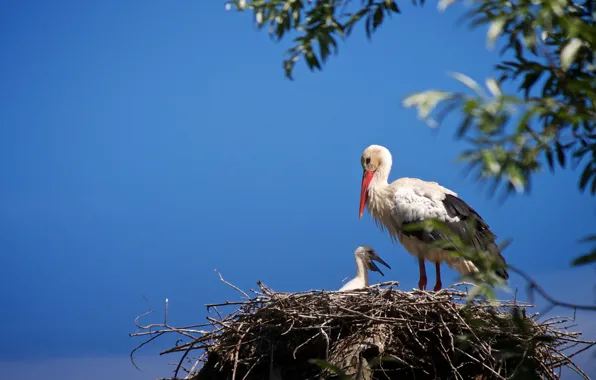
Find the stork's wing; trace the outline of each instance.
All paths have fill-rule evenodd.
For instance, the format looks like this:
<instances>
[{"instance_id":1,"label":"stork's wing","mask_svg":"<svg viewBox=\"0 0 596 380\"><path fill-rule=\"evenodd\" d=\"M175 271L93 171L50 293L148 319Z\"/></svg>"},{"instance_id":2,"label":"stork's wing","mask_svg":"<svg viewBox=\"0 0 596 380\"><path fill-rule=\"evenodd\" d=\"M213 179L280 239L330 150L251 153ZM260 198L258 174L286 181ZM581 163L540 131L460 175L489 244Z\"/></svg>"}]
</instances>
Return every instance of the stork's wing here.
<instances>
[{"instance_id":1,"label":"stork's wing","mask_svg":"<svg viewBox=\"0 0 596 380\"><path fill-rule=\"evenodd\" d=\"M401 218L402 227L426 220L435 219L446 223L449 228L463 240L471 239L471 243L476 249L490 252L498 256L504 265L505 260L495 243L496 236L490 230L488 225L475 210L453 192L433 182L428 182L408 178L407 180L397 186L395 191L396 203L396 212ZM429 231L420 230L414 231L401 230L404 235L414 237L427 243L448 239L443 233L437 230ZM497 270L497 274L505 279L509 278L507 270ZM475 221L475 227L471 232L469 229L471 220Z\"/></svg>"}]
</instances>

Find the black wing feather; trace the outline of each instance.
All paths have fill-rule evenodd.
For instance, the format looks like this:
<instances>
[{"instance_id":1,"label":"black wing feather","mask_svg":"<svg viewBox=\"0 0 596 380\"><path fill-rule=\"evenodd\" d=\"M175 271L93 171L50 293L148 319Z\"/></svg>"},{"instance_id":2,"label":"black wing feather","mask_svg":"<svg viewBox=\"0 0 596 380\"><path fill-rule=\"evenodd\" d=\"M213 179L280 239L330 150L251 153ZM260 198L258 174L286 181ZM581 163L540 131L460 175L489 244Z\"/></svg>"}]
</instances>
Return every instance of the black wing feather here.
<instances>
[{"instance_id":1,"label":"black wing feather","mask_svg":"<svg viewBox=\"0 0 596 380\"><path fill-rule=\"evenodd\" d=\"M487 224L477 212L463 200L450 194L446 194L445 198L442 202L449 216L453 218L458 217L460 221L447 223L450 229L461 238L466 240L471 238L471 242L474 247L479 250L488 251L498 256L504 265L506 262L495 243L496 235L492 232ZM402 233L407 236L414 237L426 243L430 243L440 240L445 240L446 236L437 230L429 231L424 230L406 231L402 230ZM508 272L504 269L500 269L496 272L501 278L508 279L509 277ZM475 230L469 231L468 225L471 220L475 220ZM404 222L401 227L410 224L417 223L420 221ZM445 247L444 250L454 250L454 248L449 247Z\"/></svg>"}]
</instances>

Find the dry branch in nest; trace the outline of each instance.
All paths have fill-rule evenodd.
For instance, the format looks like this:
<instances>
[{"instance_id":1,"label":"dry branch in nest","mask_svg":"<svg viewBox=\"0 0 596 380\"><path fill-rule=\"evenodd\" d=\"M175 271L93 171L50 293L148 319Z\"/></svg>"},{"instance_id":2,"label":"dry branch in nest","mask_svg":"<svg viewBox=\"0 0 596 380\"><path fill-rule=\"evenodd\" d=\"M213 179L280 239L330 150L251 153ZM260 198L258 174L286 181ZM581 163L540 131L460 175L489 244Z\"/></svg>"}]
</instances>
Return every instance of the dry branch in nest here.
<instances>
[{"instance_id":1,"label":"dry branch in nest","mask_svg":"<svg viewBox=\"0 0 596 380\"><path fill-rule=\"evenodd\" d=\"M167 320L161 325L140 326L150 330L131 335L143 335L151 339L169 332L181 334L184 342L161 353L183 353L173 377L177 379L182 369L188 373L186 379L207 380L273 379L277 380L344 379L337 370L353 379L371 380L376 379L559 379L562 368L567 366L588 380L587 375L573 363L572 357L596 344L579 338L581 333L568 330L573 320L557 316L538 323L537 314L528 316L525 310L531 306L514 301L493 303L479 299L466 303L468 293L461 290L466 284L458 284L435 293L415 290L411 292L396 290L394 281L351 292L315 291L296 293L277 293L259 282L260 291L252 291L254 297L234 287L244 295L244 301L207 305L218 317L208 317L209 331L198 331L195 326L178 329L167 325ZM222 317L218 308L235 307L234 311ZM200 359L188 360L189 353L201 353ZM195 363L192 369L183 368L184 360Z\"/></svg>"}]
</instances>

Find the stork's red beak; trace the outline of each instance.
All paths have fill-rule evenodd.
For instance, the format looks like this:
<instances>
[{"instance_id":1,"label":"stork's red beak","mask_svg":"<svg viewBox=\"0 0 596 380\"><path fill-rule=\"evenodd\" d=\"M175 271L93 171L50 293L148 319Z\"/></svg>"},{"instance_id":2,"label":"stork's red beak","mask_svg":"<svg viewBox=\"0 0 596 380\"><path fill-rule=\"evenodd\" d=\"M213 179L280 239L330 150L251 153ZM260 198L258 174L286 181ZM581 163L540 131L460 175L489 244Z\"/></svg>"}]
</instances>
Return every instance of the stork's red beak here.
<instances>
[{"instance_id":1,"label":"stork's red beak","mask_svg":"<svg viewBox=\"0 0 596 380\"><path fill-rule=\"evenodd\" d=\"M363 173L361 189L360 202L359 214L359 218L360 220L363 214L368 196L368 187L374 175L374 172L368 171L365 170Z\"/></svg>"}]
</instances>

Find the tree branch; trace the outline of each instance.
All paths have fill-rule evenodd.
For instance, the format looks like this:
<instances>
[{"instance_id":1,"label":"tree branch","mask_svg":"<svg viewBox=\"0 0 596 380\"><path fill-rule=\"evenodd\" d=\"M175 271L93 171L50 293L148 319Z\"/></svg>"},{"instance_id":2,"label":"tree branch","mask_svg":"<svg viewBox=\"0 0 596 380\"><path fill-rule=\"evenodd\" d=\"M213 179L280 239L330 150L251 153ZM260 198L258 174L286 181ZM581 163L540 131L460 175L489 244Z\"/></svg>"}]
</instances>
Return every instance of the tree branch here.
<instances>
[{"instance_id":1,"label":"tree branch","mask_svg":"<svg viewBox=\"0 0 596 380\"><path fill-rule=\"evenodd\" d=\"M511 266L507 266L511 271L519 275L529 284L528 287L530 293L536 291L540 295L554 307L563 307L572 309L577 310L581 310L596 311L596 305L579 305L557 300L551 296L534 280L531 277L521 270Z\"/></svg>"}]
</instances>

